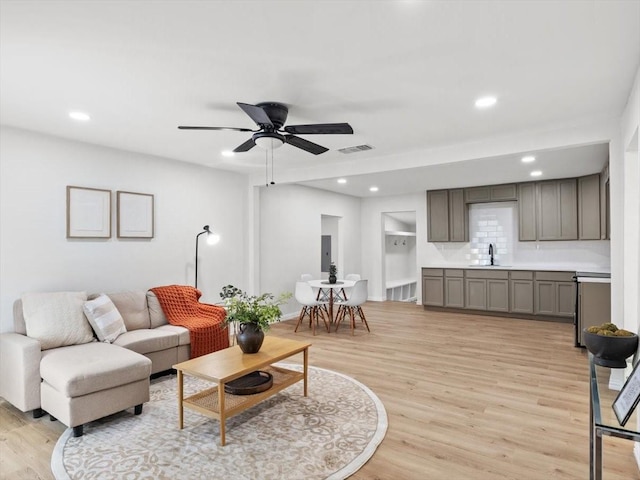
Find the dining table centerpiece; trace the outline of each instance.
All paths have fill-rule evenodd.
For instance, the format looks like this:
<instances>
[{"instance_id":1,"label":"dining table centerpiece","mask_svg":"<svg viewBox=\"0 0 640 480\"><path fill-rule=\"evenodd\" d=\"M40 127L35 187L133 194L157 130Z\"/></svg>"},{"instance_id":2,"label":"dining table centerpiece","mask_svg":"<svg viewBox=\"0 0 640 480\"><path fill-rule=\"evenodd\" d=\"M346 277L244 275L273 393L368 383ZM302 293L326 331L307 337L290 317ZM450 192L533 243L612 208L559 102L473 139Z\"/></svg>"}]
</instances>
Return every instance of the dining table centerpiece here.
<instances>
[{"instance_id":1,"label":"dining table centerpiece","mask_svg":"<svg viewBox=\"0 0 640 480\"><path fill-rule=\"evenodd\" d=\"M250 295L244 291L232 285L227 285L222 288L220 296L223 301L227 314L225 320L225 327L233 323L237 323L236 341L243 353L251 354L259 351L264 339L264 332L268 330L271 324L280 320L282 315L280 306L286 303L292 295L289 291L276 296L270 293L264 293L260 295Z\"/></svg>"},{"instance_id":2,"label":"dining table centerpiece","mask_svg":"<svg viewBox=\"0 0 640 480\"><path fill-rule=\"evenodd\" d=\"M331 285L337 283L337 267L334 262L331 262L330 266L329 267L329 274L328 281Z\"/></svg>"}]
</instances>

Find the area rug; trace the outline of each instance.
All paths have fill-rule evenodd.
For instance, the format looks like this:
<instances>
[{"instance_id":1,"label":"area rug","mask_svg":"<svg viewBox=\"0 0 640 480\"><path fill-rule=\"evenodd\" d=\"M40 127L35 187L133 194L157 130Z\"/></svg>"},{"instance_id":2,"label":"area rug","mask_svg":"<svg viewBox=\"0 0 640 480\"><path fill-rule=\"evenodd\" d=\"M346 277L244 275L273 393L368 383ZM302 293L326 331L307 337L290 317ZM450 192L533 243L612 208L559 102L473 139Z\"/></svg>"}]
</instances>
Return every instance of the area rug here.
<instances>
[{"instance_id":1,"label":"area rug","mask_svg":"<svg viewBox=\"0 0 640 480\"><path fill-rule=\"evenodd\" d=\"M219 446L219 422L185 408L184 430L177 429L176 376L172 375L154 381L151 386L151 401L145 404L141 415L136 416L128 410L86 425L84 435L74 439L71 428L66 430L56 444L51 463L56 480L105 479L141 480L146 479L231 479L235 480L282 479L344 479L356 472L373 454L385 435L387 428L387 417L383 404L369 388L349 376L316 367L309 367L308 397L304 397L301 381L244 412L226 421L226 447ZM185 392L190 395L212 385L208 382L185 375ZM301 370L299 365L279 364L286 368Z\"/></svg>"}]
</instances>

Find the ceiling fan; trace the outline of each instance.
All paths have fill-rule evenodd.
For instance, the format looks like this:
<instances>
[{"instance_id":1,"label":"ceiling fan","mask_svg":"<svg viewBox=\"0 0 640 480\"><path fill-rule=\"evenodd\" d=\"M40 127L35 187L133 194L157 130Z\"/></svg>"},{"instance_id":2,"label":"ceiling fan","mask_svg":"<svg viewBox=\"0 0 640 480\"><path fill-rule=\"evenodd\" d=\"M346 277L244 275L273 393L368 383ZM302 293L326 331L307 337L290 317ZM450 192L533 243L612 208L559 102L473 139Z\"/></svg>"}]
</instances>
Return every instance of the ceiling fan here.
<instances>
[{"instance_id":1,"label":"ceiling fan","mask_svg":"<svg viewBox=\"0 0 640 480\"><path fill-rule=\"evenodd\" d=\"M266 149L278 148L286 143L316 155L326 152L327 148L299 137L295 135L320 134L353 134L353 128L347 123L338 123L295 125L284 126L288 113L288 107L284 104L272 102L264 102L254 105L238 102L238 106L258 125L259 129L253 130L245 128L224 127L188 126L178 126L179 129L204 130L230 130L246 132L254 132L251 138L234 149L233 152L245 152L257 145Z\"/></svg>"}]
</instances>

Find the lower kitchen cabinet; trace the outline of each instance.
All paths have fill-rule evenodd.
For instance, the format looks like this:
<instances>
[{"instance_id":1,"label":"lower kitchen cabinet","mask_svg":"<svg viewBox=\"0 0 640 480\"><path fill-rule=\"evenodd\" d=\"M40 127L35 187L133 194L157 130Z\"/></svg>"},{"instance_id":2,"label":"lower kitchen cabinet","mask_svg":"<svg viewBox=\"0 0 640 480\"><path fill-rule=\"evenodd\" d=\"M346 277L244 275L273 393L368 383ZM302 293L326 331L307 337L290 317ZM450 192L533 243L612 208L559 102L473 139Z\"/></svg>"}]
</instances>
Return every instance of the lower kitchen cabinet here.
<instances>
[{"instance_id":1,"label":"lower kitchen cabinet","mask_svg":"<svg viewBox=\"0 0 640 480\"><path fill-rule=\"evenodd\" d=\"M460 269L446 269L445 272L444 283L445 281L444 290L444 306L451 308L464 308L465 304L464 291L464 271Z\"/></svg>"},{"instance_id":2,"label":"lower kitchen cabinet","mask_svg":"<svg viewBox=\"0 0 640 480\"><path fill-rule=\"evenodd\" d=\"M503 280L487 279L487 310L490 311L509 312L509 284L508 280Z\"/></svg>"},{"instance_id":3,"label":"lower kitchen cabinet","mask_svg":"<svg viewBox=\"0 0 640 480\"><path fill-rule=\"evenodd\" d=\"M509 312L509 291L508 272L504 270L465 270L465 292L466 308L470 309L506 312Z\"/></svg>"},{"instance_id":4,"label":"lower kitchen cabinet","mask_svg":"<svg viewBox=\"0 0 640 480\"><path fill-rule=\"evenodd\" d=\"M511 312L519 313L534 314L534 289L533 280L521 279L510 279L510 298ZM533 278L533 272L525 272L530 274Z\"/></svg>"},{"instance_id":5,"label":"lower kitchen cabinet","mask_svg":"<svg viewBox=\"0 0 640 480\"><path fill-rule=\"evenodd\" d=\"M429 268L422 268L422 303L426 306L436 306L440 307L444 306L444 273L443 269Z\"/></svg>"},{"instance_id":6,"label":"lower kitchen cabinet","mask_svg":"<svg viewBox=\"0 0 640 480\"><path fill-rule=\"evenodd\" d=\"M422 268L423 292L423 305L437 307L517 314L521 314L528 318L532 318L536 315L548 317L565 318L573 316L575 307L575 284L573 280L575 272L545 271L527 271L492 269L456 269Z\"/></svg>"},{"instance_id":7,"label":"lower kitchen cabinet","mask_svg":"<svg viewBox=\"0 0 640 480\"><path fill-rule=\"evenodd\" d=\"M486 280L484 279L470 278L465 279L465 290L466 294L465 299L466 308L478 310L487 310L487 295Z\"/></svg>"},{"instance_id":8,"label":"lower kitchen cabinet","mask_svg":"<svg viewBox=\"0 0 640 480\"><path fill-rule=\"evenodd\" d=\"M573 281L574 272L535 272L534 295L535 305L534 314L564 317L572 317L575 309L575 284Z\"/></svg>"}]
</instances>

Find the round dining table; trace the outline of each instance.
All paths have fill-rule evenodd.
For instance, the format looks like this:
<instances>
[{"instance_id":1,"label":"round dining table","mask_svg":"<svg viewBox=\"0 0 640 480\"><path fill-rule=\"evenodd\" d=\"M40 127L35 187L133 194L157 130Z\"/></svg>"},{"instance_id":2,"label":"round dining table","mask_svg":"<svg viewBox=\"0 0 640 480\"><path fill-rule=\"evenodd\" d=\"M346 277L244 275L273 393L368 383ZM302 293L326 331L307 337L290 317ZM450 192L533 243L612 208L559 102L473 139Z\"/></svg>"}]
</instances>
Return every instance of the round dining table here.
<instances>
[{"instance_id":1,"label":"round dining table","mask_svg":"<svg viewBox=\"0 0 640 480\"><path fill-rule=\"evenodd\" d=\"M330 322L333 322L333 309L334 301L336 298L344 298L346 301L346 296L343 290L341 297L339 297L340 291L345 288L350 288L354 286L356 282L352 280L343 280L339 279L336 283L331 283L327 280L318 279L320 280L309 280L308 282L311 287L319 289L318 297L320 297L321 292L325 292L329 301L329 312Z\"/></svg>"}]
</instances>

